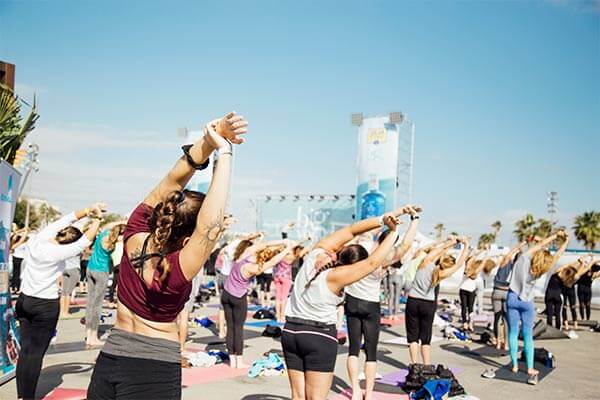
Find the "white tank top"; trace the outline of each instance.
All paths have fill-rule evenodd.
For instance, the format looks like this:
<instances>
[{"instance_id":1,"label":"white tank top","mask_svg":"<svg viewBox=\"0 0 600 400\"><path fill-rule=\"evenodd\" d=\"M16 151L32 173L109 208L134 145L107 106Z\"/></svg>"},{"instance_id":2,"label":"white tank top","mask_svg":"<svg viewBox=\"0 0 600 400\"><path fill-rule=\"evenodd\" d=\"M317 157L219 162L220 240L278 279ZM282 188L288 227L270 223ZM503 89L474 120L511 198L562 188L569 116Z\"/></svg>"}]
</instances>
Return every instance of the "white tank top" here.
<instances>
[{"instance_id":1,"label":"white tank top","mask_svg":"<svg viewBox=\"0 0 600 400\"><path fill-rule=\"evenodd\" d=\"M325 253L324 249L317 248L310 252L306 257L303 265L299 271L295 280L293 290L289 300L287 303L285 313L286 317L291 317L314 321L329 324L337 324L337 307L343 300L345 296L338 296L331 291L327 284L327 276L332 270L328 270L321 272L308 288L305 288L306 284L312 276L314 276L313 270L315 266L316 260L319 255Z\"/></svg>"},{"instance_id":2,"label":"white tank top","mask_svg":"<svg viewBox=\"0 0 600 400\"><path fill-rule=\"evenodd\" d=\"M351 296L363 300L373 302L380 302L381 282L385 274L384 270L380 267L362 279L346 287L345 292Z\"/></svg>"}]
</instances>

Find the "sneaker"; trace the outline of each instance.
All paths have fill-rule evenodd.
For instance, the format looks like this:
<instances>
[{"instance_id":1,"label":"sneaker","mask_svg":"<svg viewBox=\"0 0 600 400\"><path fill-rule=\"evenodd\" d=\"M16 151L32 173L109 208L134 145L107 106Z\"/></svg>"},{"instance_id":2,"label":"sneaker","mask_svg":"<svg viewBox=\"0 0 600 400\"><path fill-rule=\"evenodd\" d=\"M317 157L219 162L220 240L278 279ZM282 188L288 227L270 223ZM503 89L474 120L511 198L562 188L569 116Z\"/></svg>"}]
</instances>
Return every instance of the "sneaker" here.
<instances>
[{"instance_id":1,"label":"sneaker","mask_svg":"<svg viewBox=\"0 0 600 400\"><path fill-rule=\"evenodd\" d=\"M527 383L531 385L537 385L538 383L538 375L540 374L532 374L534 375L529 375L528 378Z\"/></svg>"},{"instance_id":2,"label":"sneaker","mask_svg":"<svg viewBox=\"0 0 600 400\"><path fill-rule=\"evenodd\" d=\"M491 369L488 369L484 371L481 376L488 379L492 379L495 378L495 370Z\"/></svg>"},{"instance_id":3,"label":"sneaker","mask_svg":"<svg viewBox=\"0 0 600 400\"><path fill-rule=\"evenodd\" d=\"M50 344L53 345L57 342L57 339L58 331L55 329L53 333L53 335L51 339Z\"/></svg>"}]
</instances>

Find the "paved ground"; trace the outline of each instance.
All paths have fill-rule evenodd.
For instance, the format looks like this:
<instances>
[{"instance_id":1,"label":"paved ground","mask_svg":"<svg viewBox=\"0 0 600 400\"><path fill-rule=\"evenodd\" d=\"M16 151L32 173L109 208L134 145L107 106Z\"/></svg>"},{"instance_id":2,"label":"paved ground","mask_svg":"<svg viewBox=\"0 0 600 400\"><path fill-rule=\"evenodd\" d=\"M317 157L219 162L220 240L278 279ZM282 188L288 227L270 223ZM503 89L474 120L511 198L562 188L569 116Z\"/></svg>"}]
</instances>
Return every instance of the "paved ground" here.
<instances>
[{"instance_id":1,"label":"paved ground","mask_svg":"<svg viewBox=\"0 0 600 400\"><path fill-rule=\"evenodd\" d=\"M535 387L520 383L484 379L479 376L487 366L499 367L509 363L508 356L498 356L495 351L476 343L466 344L444 340L433 345L433 360L437 363L443 363L462 370L456 377L469 393L483 400L506 399L600 399L600 380L596 377L600 360L600 333L580 331L578 340L565 339L535 342L538 347L542 346L552 351L558 359L558 366ZM38 396L52 398L54 388L83 389L87 387L98 351L84 351L83 346L84 328L77 319L59 321L59 339L44 360L44 367L38 388ZM235 399L252 400L289 399L289 390L286 376L252 378L239 376L218 381L185 387L183 391L183 399ZM407 349L403 346L379 344L379 372L383 375L406 367L408 360ZM249 328L246 332L246 358L249 363L269 349L281 349L280 343L272 339L258 336L263 328ZM345 366L347 345L340 346L335 378L331 393L331 400L348 387ZM199 348L218 339L206 328L191 328L193 346ZM16 399L15 381L13 380L0 387L0 399ZM403 324L383 330L381 341L404 335ZM196 315L210 315L215 313L215 309L205 307L196 311ZM395 392L395 388L385 385L378 385L377 389ZM525 381L525 374L520 374L520 380ZM403 398L398 395L390 398Z\"/></svg>"}]
</instances>

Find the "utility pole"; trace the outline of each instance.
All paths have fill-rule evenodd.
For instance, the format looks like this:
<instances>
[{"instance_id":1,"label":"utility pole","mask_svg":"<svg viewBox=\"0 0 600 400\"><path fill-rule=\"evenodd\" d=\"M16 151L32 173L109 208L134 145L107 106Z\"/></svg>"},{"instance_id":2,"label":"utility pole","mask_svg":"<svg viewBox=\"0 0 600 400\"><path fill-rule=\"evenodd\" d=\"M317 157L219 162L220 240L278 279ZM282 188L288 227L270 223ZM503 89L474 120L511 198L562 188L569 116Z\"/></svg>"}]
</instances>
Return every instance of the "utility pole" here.
<instances>
[{"instance_id":1,"label":"utility pole","mask_svg":"<svg viewBox=\"0 0 600 400\"><path fill-rule=\"evenodd\" d=\"M27 155L24 160L23 165L25 169L25 175L19 189L19 195L21 195L30 176L32 172L37 172L39 169L39 163L38 159L39 151L39 145L33 143L28 145ZM25 223L24 221L25 228L29 228L30 216L30 200L26 198L26 208Z\"/></svg>"},{"instance_id":2,"label":"utility pole","mask_svg":"<svg viewBox=\"0 0 600 400\"><path fill-rule=\"evenodd\" d=\"M547 213L548 211L549 218L553 226L557 224L556 214L558 213L558 207L559 201L558 192L554 191L550 191L549 193L548 191L547 204Z\"/></svg>"}]
</instances>

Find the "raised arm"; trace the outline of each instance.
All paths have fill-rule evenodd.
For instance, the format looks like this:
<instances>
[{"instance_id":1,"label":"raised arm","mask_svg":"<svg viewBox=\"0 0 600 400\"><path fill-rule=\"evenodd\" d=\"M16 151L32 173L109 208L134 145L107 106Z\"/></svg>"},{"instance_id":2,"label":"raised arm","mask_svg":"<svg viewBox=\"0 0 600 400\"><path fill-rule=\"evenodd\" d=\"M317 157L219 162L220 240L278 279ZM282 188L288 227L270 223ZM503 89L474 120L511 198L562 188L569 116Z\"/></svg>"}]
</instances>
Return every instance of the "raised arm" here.
<instances>
[{"instance_id":1,"label":"raised arm","mask_svg":"<svg viewBox=\"0 0 600 400\"><path fill-rule=\"evenodd\" d=\"M563 231L559 231L542 240L538 243L533 246L532 246L527 250L529 255L529 257L533 257L534 254L538 251L552 243L555 240L560 236L562 236L566 239L566 235ZM568 240L565 240L565 242L568 242ZM562 234L559 232L563 232ZM563 245L565 244L564 242ZM566 245L565 248L566 250Z\"/></svg>"},{"instance_id":2,"label":"raised arm","mask_svg":"<svg viewBox=\"0 0 600 400\"><path fill-rule=\"evenodd\" d=\"M420 267L423 265L428 265L437 261L450 247L454 246L457 242L456 238L451 238L440 244L442 245L435 246L429 251L419 266Z\"/></svg>"},{"instance_id":3,"label":"raised arm","mask_svg":"<svg viewBox=\"0 0 600 400\"><path fill-rule=\"evenodd\" d=\"M208 258L215 244L220 238L225 228L224 224L225 210L228 194L232 159L233 155L231 143L219 136L210 124L205 129L206 135L216 142L219 154L219 159L214 169L210 186L197 217L195 229L190 239L181 251L179 257L182 270L188 279L193 278L200 270Z\"/></svg>"},{"instance_id":4,"label":"raised arm","mask_svg":"<svg viewBox=\"0 0 600 400\"><path fill-rule=\"evenodd\" d=\"M255 275L259 275L263 273L265 271L271 268L272 268L282 261L285 257L291 250L291 246L289 243L288 245L272 258L261 266L259 266L254 274Z\"/></svg>"},{"instance_id":5,"label":"raised arm","mask_svg":"<svg viewBox=\"0 0 600 400\"><path fill-rule=\"evenodd\" d=\"M508 253L504 256L503 257L498 265L499 268L503 268L508 265L511 260L513 260L514 256L524 248L527 243L526 241L522 241L522 242L516 245L510 249Z\"/></svg>"},{"instance_id":6,"label":"raised arm","mask_svg":"<svg viewBox=\"0 0 600 400\"><path fill-rule=\"evenodd\" d=\"M220 146L215 137L206 134L197 141L187 150L187 155L184 154L175 164L167 174L151 192L144 201L144 203L154 208L157 204L161 202L172 192L178 190L183 190L197 169L188 161L188 154L192 162L198 166L206 163L211 153ZM231 112L220 120L211 122L217 134L218 135L234 143L238 144L244 141L237 136L247 133L247 123L241 116L237 116L235 112Z\"/></svg>"},{"instance_id":7,"label":"raised arm","mask_svg":"<svg viewBox=\"0 0 600 400\"><path fill-rule=\"evenodd\" d=\"M385 239L368 258L357 263L349 265L340 266L332 269L327 276L327 281L329 289L334 293L340 293L346 286L358 281L366 276L375 270L383 264L388 254L392 249L395 242L398 238L398 234L397 230L398 220L394 213L384 215L384 222L391 232Z\"/></svg>"},{"instance_id":8,"label":"raised arm","mask_svg":"<svg viewBox=\"0 0 600 400\"><path fill-rule=\"evenodd\" d=\"M372 230L376 229L381 226L382 217L375 217L359 221L351 225L345 227L327 236L317 243L316 247L322 248L330 252L336 252L357 236ZM407 213L410 206L406 206L395 210L389 214L398 217L403 214Z\"/></svg>"},{"instance_id":9,"label":"raised arm","mask_svg":"<svg viewBox=\"0 0 600 400\"><path fill-rule=\"evenodd\" d=\"M411 217L411 221L409 226L400 244L396 249L391 258L386 261L387 266L395 263L399 261L404 257L411 247L415 238L420 219L418 214L413 208L409 213Z\"/></svg>"},{"instance_id":10,"label":"raised arm","mask_svg":"<svg viewBox=\"0 0 600 400\"><path fill-rule=\"evenodd\" d=\"M438 282L449 277L455 273L465 262L468 256L469 252L469 241L463 238L458 241L463 244L463 248L461 254L452 267L442 270L438 270L438 278L439 276Z\"/></svg>"},{"instance_id":11,"label":"raised arm","mask_svg":"<svg viewBox=\"0 0 600 400\"><path fill-rule=\"evenodd\" d=\"M591 270L592 266L599 260L595 260L592 258L586 263L582 262L579 267L574 279L577 280L586 273Z\"/></svg>"},{"instance_id":12,"label":"raised arm","mask_svg":"<svg viewBox=\"0 0 600 400\"><path fill-rule=\"evenodd\" d=\"M559 231L559 233L555 236L559 237L563 236L563 242L559 249L558 249L554 255L553 260L553 265L557 265L556 264L560 259L564 253L568 245L569 239L569 238L567 233L563 231Z\"/></svg>"}]
</instances>

